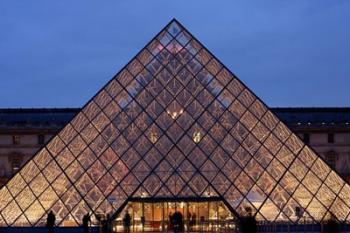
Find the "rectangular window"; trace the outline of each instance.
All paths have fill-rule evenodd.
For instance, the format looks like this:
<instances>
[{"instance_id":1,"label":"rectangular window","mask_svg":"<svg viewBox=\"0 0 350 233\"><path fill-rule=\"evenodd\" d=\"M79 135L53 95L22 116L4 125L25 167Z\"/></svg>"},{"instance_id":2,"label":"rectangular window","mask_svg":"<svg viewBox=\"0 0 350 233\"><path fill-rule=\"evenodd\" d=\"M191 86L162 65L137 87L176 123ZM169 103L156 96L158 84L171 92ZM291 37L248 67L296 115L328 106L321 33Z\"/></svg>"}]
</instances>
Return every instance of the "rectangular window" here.
<instances>
[{"instance_id":1,"label":"rectangular window","mask_svg":"<svg viewBox=\"0 0 350 233\"><path fill-rule=\"evenodd\" d=\"M328 133L328 143L334 143L334 134L332 133Z\"/></svg>"},{"instance_id":2,"label":"rectangular window","mask_svg":"<svg viewBox=\"0 0 350 233\"><path fill-rule=\"evenodd\" d=\"M38 143L39 145L43 145L45 142L45 135L41 135L43 134L39 135L38 136Z\"/></svg>"},{"instance_id":3,"label":"rectangular window","mask_svg":"<svg viewBox=\"0 0 350 233\"><path fill-rule=\"evenodd\" d=\"M13 140L13 144L16 145L20 144L20 136L18 135L13 135L12 140Z\"/></svg>"},{"instance_id":4,"label":"rectangular window","mask_svg":"<svg viewBox=\"0 0 350 233\"><path fill-rule=\"evenodd\" d=\"M310 135L308 133L304 133L303 136L303 140L305 144L309 144L310 142Z\"/></svg>"},{"instance_id":5,"label":"rectangular window","mask_svg":"<svg viewBox=\"0 0 350 233\"><path fill-rule=\"evenodd\" d=\"M22 156L18 155L13 155L12 159L11 157L11 162L12 174L13 174L17 173L21 166L22 160Z\"/></svg>"},{"instance_id":6,"label":"rectangular window","mask_svg":"<svg viewBox=\"0 0 350 233\"><path fill-rule=\"evenodd\" d=\"M337 168L336 167L337 154L335 152L331 151L327 153L325 159L326 163L333 169Z\"/></svg>"}]
</instances>

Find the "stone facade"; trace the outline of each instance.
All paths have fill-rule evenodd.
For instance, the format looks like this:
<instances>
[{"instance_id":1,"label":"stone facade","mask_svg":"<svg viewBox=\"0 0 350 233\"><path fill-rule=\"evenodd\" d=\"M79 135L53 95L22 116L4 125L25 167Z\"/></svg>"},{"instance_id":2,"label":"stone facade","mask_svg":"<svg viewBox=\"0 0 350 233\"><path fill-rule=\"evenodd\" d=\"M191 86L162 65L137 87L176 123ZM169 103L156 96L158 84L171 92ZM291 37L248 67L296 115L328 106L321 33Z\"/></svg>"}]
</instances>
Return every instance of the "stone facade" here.
<instances>
[{"instance_id":1,"label":"stone facade","mask_svg":"<svg viewBox=\"0 0 350 233\"><path fill-rule=\"evenodd\" d=\"M0 187L24 164L54 135L71 119L78 110L79 109L0 109Z\"/></svg>"},{"instance_id":2,"label":"stone facade","mask_svg":"<svg viewBox=\"0 0 350 233\"><path fill-rule=\"evenodd\" d=\"M310 143L311 147L321 155L325 160L330 165L348 181L349 181L350 169L350 133L342 132L334 132L334 143L329 143L327 139L329 134L326 132L318 132L316 133L310 133Z\"/></svg>"},{"instance_id":3,"label":"stone facade","mask_svg":"<svg viewBox=\"0 0 350 233\"><path fill-rule=\"evenodd\" d=\"M301 139L310 146L333 168L348 182L350 182L350 108L274 108L273 110L289 127L293 131L298 134Z\"/></svg>"},{"instance_id":4,"label":"stone facade","mask_svg":"<svg viewBox=\"0 0 350 233\"><path fill-rule=\"evenodd\" d=\"M1 186L29 159L78 112L77 108L63 109L0 109L0 184ZM346 180L350 183L350 108L272 108L273 112L288 125L290 129L296 133L308 144L332 167Z\"/></svg>"}]
</instances>

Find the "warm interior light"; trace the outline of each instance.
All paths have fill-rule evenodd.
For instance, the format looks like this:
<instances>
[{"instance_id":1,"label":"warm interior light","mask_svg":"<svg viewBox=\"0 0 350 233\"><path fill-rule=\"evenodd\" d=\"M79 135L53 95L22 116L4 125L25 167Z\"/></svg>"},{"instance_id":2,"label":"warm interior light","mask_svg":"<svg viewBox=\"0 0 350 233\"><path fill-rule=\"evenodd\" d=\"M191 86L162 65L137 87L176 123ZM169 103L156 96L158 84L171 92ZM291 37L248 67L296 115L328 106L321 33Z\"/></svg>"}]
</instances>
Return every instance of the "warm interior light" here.
<instances>
[{"instance_id":1,"label":"warm interior light","mask_svg":"<svg viewBox=\"0 0 350 233\"><path fill-rule=\"evenodd\" d=\"M152 143L156 143L158 139L157 132L154 132L154 131L150 133L150 140Z\"/></svg>"},{"instance_id":2,"label":"warm interior light","mask_svg":"<svg viewBox=\"0 0 350 233\"><path fill-rule=\"evenodd\" d=\"M168 110L167 109L167 113L171 116L171 118L175 120L177 118L183 113L183 109L182 109L178 111L174 111L172 112Z\"/></svg>"},{"instance_id":3,"label":"warm interior light","mask_svg":"<svg viewBox=\"0 0 350 233\"><path fill-rule=\"evenodd\" d=\"M193 134L193 140L195 143L199 143L201 139L201 133L199 131L195 131Z\"/></svg>"},{"instance_id":4,"label":"warm interior light","mask_svg":"<svg viewBox=\"0 0 350 233\"><path fill-rule=\"evenodd\" d=\"M182 114L183 114L184 110L182 106L176 101L173 101L173 103L169 105L166 111L169 116L173 119L175 120L176 119Z\"/></svg>"}]
</instances>

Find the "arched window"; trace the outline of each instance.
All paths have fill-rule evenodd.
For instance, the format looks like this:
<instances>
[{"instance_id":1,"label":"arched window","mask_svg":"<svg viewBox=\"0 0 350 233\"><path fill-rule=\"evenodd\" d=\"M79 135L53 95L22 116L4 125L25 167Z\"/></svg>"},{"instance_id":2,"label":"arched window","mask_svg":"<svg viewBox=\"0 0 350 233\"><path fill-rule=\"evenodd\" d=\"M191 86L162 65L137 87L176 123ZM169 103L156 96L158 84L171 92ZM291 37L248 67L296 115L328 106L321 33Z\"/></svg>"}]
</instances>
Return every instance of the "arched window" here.
<instances>
[{"instance_id":1,"label":"arched window","mask_svg":"<svg viewBox=\"0 0 350 233\"><path fill-rule=\"evenodd\" d=\"M326 153L325 160L329 166L333 169L337 168L336 167L336 164L337 156L336 152L332 151L330 151Z\"/></svg>"}]
</instances>

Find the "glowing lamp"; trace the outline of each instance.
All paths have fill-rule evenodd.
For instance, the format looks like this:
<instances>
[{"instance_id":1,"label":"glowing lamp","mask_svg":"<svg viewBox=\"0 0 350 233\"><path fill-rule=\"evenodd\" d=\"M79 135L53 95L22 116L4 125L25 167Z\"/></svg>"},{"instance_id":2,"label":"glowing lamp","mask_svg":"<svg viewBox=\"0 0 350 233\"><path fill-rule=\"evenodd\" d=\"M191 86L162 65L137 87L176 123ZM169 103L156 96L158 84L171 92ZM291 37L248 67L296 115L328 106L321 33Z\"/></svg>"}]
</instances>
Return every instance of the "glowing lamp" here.
<instances>
[{"instance_id":1,"label":"glowing lamp","mask_svg":"<svg viewBox=\"0 0 350 233\"><path fill-rule=\"evenodd\" d=\"M150 140L153 144L157 142L158 138L157 133L155 132L151 132L150 135Z\"/></svg>"},{"instance_id":2,"label":"glowing lamp","mask_svg":"<svg viewBox=\"0 0 350 233\"><path fill-rule=\"evenodd\" d=\"M197 131L193 133L193 140L195 143L199 143L201 139L201 133Z\"/></svg>"}]
</instances>

